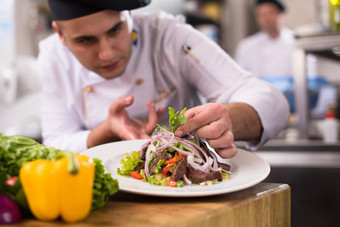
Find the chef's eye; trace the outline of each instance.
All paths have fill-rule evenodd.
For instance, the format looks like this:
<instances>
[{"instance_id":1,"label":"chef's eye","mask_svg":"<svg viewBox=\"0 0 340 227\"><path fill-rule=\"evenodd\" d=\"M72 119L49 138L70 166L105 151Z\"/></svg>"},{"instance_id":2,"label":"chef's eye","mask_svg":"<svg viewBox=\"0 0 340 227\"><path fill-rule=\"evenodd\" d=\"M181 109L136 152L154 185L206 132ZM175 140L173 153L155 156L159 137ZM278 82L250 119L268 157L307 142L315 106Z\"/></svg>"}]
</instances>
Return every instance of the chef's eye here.
<instances>
[{"instance_id":1,"label":"chef's eye","mask_svg":"<svg viewBox=\"0 0 340 227\"><path fill-rule=\"evenodd\" d=\"M93 37L80 37L78 38L74 41L80 44L85 44L89 43L94 42L95 38Z\"/></svg>"},{"instance_id":2,"label":"chef's eye","mask_svg":"<svg viewBox=\"0 0 340 227\"><path fill-rule=\"evenodd\" d=\"M122 27L123 26L123 22L121 22L119 23L113 27L107 32L111 35L112 35L116 34Z\"/></svg>"}]
</instances>

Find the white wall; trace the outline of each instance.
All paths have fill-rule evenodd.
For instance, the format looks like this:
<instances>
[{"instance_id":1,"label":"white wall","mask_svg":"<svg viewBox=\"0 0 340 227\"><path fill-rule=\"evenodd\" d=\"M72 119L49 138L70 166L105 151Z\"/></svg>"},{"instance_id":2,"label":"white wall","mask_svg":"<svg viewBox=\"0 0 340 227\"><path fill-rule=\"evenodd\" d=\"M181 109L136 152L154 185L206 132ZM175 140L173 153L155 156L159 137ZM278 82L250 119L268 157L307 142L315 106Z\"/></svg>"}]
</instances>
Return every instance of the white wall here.
<instances>
[{"instance_id":1,"label":"white wall","mask_svg":"<svg viewBox=\"0 0 340 227\"><path fill-rule=\"evenodd\" d=\"M283 0L287 8L286 17L286 25L291 28L294 29L302 25L317 23L320 19L323 24L327 23L328 17L327 18L328 8L328 0Z\"/></svg>"}]
</instances>

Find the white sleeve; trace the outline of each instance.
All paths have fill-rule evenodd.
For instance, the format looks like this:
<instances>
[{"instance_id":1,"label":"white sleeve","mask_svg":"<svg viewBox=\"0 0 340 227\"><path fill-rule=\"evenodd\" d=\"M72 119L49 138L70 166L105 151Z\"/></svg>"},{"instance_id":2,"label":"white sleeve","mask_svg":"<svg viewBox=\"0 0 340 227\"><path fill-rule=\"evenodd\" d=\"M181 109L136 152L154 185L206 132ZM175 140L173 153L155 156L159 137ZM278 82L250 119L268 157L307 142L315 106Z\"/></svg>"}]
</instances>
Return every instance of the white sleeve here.
<instances>
[{"instance_id":1,"label":"white sleeve","mask_svg":"<svg viewBox=\"0 0 340 227\"><path fill-rule=\"evenodd\" d=\"M66 92L62 89L64 84L60 78L61 74L66 73L60 65L60 60L58 57L56 52L50 50L52 45L44 45L40 44L40 52L38 58L38 63L41 71L43 83L43 99L40 112L42 128L42 136L44 145L57 148L58 149L67 150L78 153L87 149L87 137L90 131L88 130L83 130L82 124L79 120L76 115L65 103L67 96ZM54 61L58 58L59 62Z\"/></svg>"},{"instance_id":2,"label":"white sleeve","mask_svg":"<svg viewBox=\"0 0 340 227\"><path fill-rule=\"evenodd\" d=\"M246 64L245 55L246 50L245 52L244 42L242 40L237 46L235 50L235 60L241 67L245 68Z\"/></svg>"},{"instance_id":3,"label":"white sleeve","mask_svg":"<svg viewBox=\"0 0 340 227\"><path fill-rule=\"evenodd\" d=\"M254 150L258 148L270 139L274 137L286 126L289 116L289 109L288 102L280 91L270 84L251 75L240 67L229 55L213 42L209 40L199 32L184 26L175 31L182 39L177 41L178 45L188 45L192 53L200 61L198 62L188 54L181 50L177 52L178 65L181 67L181 73L185 80L197 88L200 92L208 101L222 103L222 104L240 102L246 103L253 107L260 117L263 128L262 136L260 140L247 143L248 148ZM172 46L168 48L182 49L181 48Z\"/></svg>"}]
</instances>

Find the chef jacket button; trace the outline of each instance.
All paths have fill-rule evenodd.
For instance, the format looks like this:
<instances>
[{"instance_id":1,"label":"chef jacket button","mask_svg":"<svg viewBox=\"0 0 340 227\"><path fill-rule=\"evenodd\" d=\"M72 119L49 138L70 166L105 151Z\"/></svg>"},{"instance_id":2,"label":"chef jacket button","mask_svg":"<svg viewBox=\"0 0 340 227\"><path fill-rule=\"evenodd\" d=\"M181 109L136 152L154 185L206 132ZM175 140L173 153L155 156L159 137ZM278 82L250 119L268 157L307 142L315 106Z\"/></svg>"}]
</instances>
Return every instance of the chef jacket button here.
<instances>
[{"instance_id":1,"label":"chef jacket button","mask_svg":"<svg viewBox=\"0 0 340 227\"><path fill-rule=\"evenodd\" d=\"M137 85L140 85L144 83L143 79L138 79L136 82Z\"/></svg>"},{"instance_id":2,"label":"chef jacket button","mask_svg":"<svg viewBox=\"0 0 340 227\"><path fill-rule=\"evenodd\" d=\"M87 86L89 87L86 87L86 91L89 93L92 93L93 92L93 88L91 86Z\"/></svg>"}]
</instances>

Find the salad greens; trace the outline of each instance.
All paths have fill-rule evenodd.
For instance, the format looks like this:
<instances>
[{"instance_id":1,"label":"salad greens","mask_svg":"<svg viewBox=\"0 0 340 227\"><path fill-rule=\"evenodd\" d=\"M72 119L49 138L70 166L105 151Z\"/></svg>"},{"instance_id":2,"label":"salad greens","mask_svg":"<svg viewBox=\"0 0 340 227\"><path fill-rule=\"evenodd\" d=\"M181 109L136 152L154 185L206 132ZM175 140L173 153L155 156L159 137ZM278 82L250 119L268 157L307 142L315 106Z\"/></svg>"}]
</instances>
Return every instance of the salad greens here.
<instances>
[{"instance_id":1,"label":"salad greens","mask_svg":"<svg viewBox=\"0 0 340 227\"><path fill-rule=\"evenodd\" d=\"M10 176L18 176L20 168L24 163L38 159L44 159L51 160L58 157L60 153L66 151L59 150L51 147L47 147L39 143L32 139L26 137L20 136L3 136L0 132L0 172L4 172ZM99 159L94 158L93 160L95 164L95 176L93 190L92 209L96 209L101 207L105 205L108 200L108 196L113 194L118 191L118 184L117 180L112 178L110 174L104 172L104 167Z\"/></svg>"},{"instance_id":2,"label":"salad greens","mask_svg":"<svg viewBox=\"0 0 340 227\"><path fill-rule=\"evenodd\" d=\"M169 112L169 124L172 128L171 132L175 132L178 127L182 124L186 123L187 120L184 114L186 110L186 108L182 109L180 113L178 111L175 113L174 109L171 107L168 108Z\"/></svg>"},{"instance_id":3,"label":"salad greens","mask_svg":"<svg viewBox=\"0 0 340 227\"><path fill-rule=\"evenodd\" d=\"M138 164L144 162L140 159L139 154L137 151L134 151L130 153L126 153L126 157L120 161L122 168L118 168L117 173L121 175L127 175L131 172L135 170L134 169Z\"/></svg>"}]
</instances>

